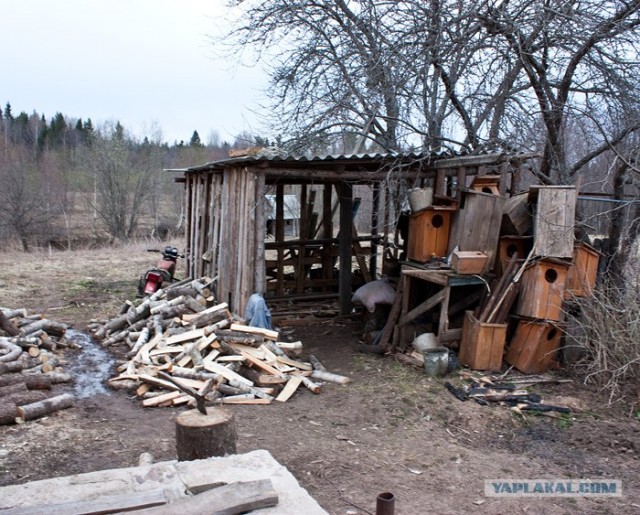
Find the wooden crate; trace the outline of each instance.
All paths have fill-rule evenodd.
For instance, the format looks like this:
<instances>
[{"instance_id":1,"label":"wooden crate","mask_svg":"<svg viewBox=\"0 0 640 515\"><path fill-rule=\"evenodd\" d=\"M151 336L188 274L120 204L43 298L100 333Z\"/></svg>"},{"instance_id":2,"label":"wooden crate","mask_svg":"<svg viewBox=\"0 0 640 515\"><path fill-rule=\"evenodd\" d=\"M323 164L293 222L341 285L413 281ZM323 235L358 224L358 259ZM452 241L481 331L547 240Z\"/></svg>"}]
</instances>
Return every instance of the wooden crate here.
<instances>
[{"instance_id":1,"label":"wooden crate","mask_svg":"<svg viewBox=\"0 0 640 515\"><path fill-rule=\"evenodd\" d=\"M563 303L567 273L570 265L557 260L542 259L528 266L522 275L520 295L516 313L521 316L554 321L563 321Z\"/></svg>"},{"instance_id":2,"label":"wooden crate","mask_svg":"<svg viewBox=\"0 0 640 515\"><path fill-rule=\"evenodd\" d=\"M409 231L407 249L407 255L408 259L420 262L427 262L433 257L446 257L448 250L452 208L444 208L430 207L411 215L409 225Z\"/></svg>"},{"instance_id":3,"label":"wooden crate","mask_svg":"<svg viewBox=\"0 0 640 515\"><path fill-rule=\"evenodd\" d=\"M567 258L573 258L575 218L575 213L577 194L574 186L537 186L530 187L529 200L536 202L536 210L534 222L534 246L537 255L546 257Z\"/></svg>"},{"instance_id":4,"label":"wooden crate","mask_svg":"<svg viewBox=\"0 0 640 515\"><path fill-rule=\"evenodd\" d=\"M488 255L487 271L492 269L495 261L500 233L500 228L505 198L500 196L474 191L464 191L462 195L462 203L452 222L452 234L449 244L449 253L453 252L456 245L460 251L481 251Z\"/></svg>"},{"instance_id":5,"label":"wooden crate","mask_svg":"<svg viewBox=\"0 0 640 515\"><path fill-rule=\"evenodd\" d=\"M505 361L523 373L532 374L543 373L555 366L559 347L562 336L562 331L557 325L541 320L520 320L510 344L507 349Z\"/></svg>"},{"instance_id":6,"label":"wooden crate","mask_svg":"<svg viewBox=\"0 0 640 515\"><path fill-rule=\"evenodd\" d=\"M482 323L475 318L472 311L466 311L464 320L459 352L459 359L462 364L467 366L471 369L497 371L501 370L507 329L507 324L502 324Z\"/></svg>"},{"instance_id":7,"label":"wooden crate","mask_svg":"<svg viewBox=\"0 0 640 515\"><path fill-rule=\"evenodd\" d=\"M584 243L579 243L574 247L573 263L568 271L565 289L565 300L574 296L579 297L588 297L593 296L593 291L596 282L600 253L592 247Z\"/></svg>"},{"instance_id":8,"label":"wooden crate","mask_svg":"<svg viewBox=\"0 0 640 515\"><path fill-rule=\"evenodd\" d=\"M457 250L452 253L451 264L451 269L456 273L464 275L473 275L482 274L484 271L489 258L485 253L477 251L461 251Z\"/></svg>"},{"instance_id":9,"label":"wooden crate","mask_svg":"<svg viewBox=\"0 0 640 515\"><path fill-rule=\"evenodd\" d=\"M530 233L533 223L532 209L528 202L529 192L518 194L512 196L506 200L504 207L501 226L501 233L504 235L518 235L522 236Z\"/></svg>"}]
</instances>

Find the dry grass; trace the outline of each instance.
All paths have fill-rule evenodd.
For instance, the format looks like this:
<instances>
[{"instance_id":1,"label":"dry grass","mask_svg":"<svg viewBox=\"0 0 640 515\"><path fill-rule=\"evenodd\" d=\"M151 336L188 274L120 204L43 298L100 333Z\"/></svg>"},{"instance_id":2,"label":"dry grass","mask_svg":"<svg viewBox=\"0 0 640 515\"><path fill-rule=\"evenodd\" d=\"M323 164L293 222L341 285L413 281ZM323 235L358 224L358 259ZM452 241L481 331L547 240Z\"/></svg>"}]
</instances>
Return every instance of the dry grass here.
<instances>
[{"instance_id":1,"label":"dry grass","mask_svg":"<svg viewBox=\"0 0 640 515\"><path fill-rule=\"evenodd\" d=\"M575 366L578 373L584 377L585 383L594 383L609 393L609 403L626 400L632 404L631 409L638 403L637 385L640 378L640 296L635 292L630 294L611 289L598 289L593 298L574 299L579 308L575 320L581 327L580 334L568 335L570 345L575 345L584 352L584 356ZM633 398L625 398L630 392Z\"/></svg>"},{"instance_id":2,"label":"dry grass","mask_svg":"<svg viewBox=\"0 0 640 515\"><path fill-rule=\"evenodd\" d=\"M57 251L47 251L39 250L27 253L12 251L0 253L2 272L0 279L0 300L2 307L13 308L25 308L31 313L41 313L68 323L81 324L91 319L113 316L123 301L134 297L138 278L148 267L153 266L160 255L146 252L147 248L162 248L166 243L141 241L133 243L91 250ZM168 243L181 247L181 242Z\"/></svg>"}]
</instances>

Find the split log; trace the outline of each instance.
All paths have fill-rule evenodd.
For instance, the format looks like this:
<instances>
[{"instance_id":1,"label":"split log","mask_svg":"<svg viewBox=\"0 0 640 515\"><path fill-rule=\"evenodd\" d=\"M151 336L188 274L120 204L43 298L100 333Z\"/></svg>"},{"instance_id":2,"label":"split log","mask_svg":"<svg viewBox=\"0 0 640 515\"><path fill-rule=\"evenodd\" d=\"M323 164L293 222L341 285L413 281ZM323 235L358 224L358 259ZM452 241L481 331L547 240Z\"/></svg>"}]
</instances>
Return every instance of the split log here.
<instances>
[{"instance_id":1,"label":"split log","mask_svg":"<svg viewBox=\"0 0 640 515\"><path fill-rule=\"evenodd\" d=\"M23 383L29 390L50 390L52 383L51 379L48 374L27 375L19 374L6 374L4 375L0 375L0 387L4 387L10 385Z\"/></svg>"},{"instance_id":2,"label":"split log","mask_svg":"<svg viewBox=\"0 0 640 515\"><path fill-rule=\"evenodd\" d=\"M21 334L21 330L15 326L8 316L0 309L0 328L4 331L11 336L17 336Z\"/></svg>"},{"instance_id":3,"label":"split log","mask_svg":"<svg viewBox=\"0 0 640 515\"><path fill-rule=\"evenodd\" d=\"M18 415L22 420L26 421L50 414L69 407L73 406L75 398L72 394L63 394L42 401L18 407Z\"/></svg>"},{"instance_id":4,"label":"split log","mask_svg":"<svg viewBox=\"0 0 640 515\"><path fill-rule=\"evenodd\" d=\"M312 364L303 362L294 360L285 356L277 356L277 362L297 368L301 370L312 371L313 369Z\"/></svg>"},{"instance_id":5,"label":"split log","mask_svg":"<svg viewBox=\"0 0 640 515\"><path fill-rule=\"evenodd\" d=\"M256 334L262 335L265 338L277 341L279 333L276 331L262 328L243 325L235 323L231 325L231 330L247 333Z\"/></svg>"},{"instance_id":6,"label":"split log","mask_svg":"<svg viewBox=\"0 0 640 515\"><path fill-rule=\"evenodd\" d=\"M262 370L272 375L280 377L284 376L284 374L278 370L259 359L253 356L247 352L241 349L241 353L249 363Z\"/></svg>"},{"instance_id":7,"label":"split log","mask_svg":"<svg viewBox=\"0 0 640 515\"><path fill-rule=\"evenodd\" d=\"M282 402L286 402L295 392L298 388L302 382L302 376L292 376L288 381L285 387L276 398L276 401Z\"/></svg>"},{"instance_id":8,"label":"split log","mask_svg":"<svg viewBox=\"0 0 640 515\"><path fill-rule=\"evenodd\" d=\"M233 414L222 408L206 408L207 414L205 415L196 410L191 410L180 413L176 419L176 444L178 460L183 461L202 459L236 453L237 436Z\"/></svg>"},{"instance_id":9,"label":"split log","mask_svg":"<svg viewBox=\"0 0 640 515\"><path fill-rule=\"evenodd\" d=\"M222 404L229 404L252 405L266 405L271 404L271 400L256 398L250 395L242 395L236 396L222 397L216 401Z\"/></svg>"},{"instance_id":10,"label":"split log","mask_svg":"<svg viewBox=\"0 0 640 515\"><path fill-rule=\"evenodd\" d=\"M247 335L249 334L228 330L220 330L215 332L219 340L223 340L228 343L232 343L250 346L256 348L260 347L264 342L264 337L260 335Z\"/></svg>"}]
</instances>

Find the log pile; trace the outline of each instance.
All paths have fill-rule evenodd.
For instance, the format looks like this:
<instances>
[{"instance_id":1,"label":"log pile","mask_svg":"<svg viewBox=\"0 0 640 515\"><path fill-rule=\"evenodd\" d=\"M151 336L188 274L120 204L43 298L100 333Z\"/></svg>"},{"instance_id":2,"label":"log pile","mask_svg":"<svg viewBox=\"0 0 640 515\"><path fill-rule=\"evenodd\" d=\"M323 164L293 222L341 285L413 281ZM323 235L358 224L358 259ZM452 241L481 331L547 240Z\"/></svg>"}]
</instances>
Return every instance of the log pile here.
<instances>
[{"instance_id":1,"label":"log pile","mask_svg":"<svg viewBox=\"0 0 640 515\"><path fill-rule=\"evenodd\" d=\"M55 396L51 393L52 385L60 383L68 383L72 381L71 375L65 373L60 366L60 352L71 347L76 349L77 345L65 339L66 325L43 318L40 314L28 315L25 309L12 309L0 307L0 424L7 424L34 419L71 406L73 402L73 396L68 394Z\"/></svg>"},{"instance_id":2,"label":"log pile","mask_svg":"<svg viewBox=\"0 0 640 515\"><path fill-rule=\"evenodd\" d=\"M212 281L206 277L173 285L136 304L129 302L117 318L90 326L103 346L127 345L127 360L120 364L117 375L108 382L111 387L135 391L145 407L196 405L200 408L206 403L223 404L268 404L275 400L283 402L289 399L302 384L315 394L321 391L321 382L328 381L346 385L350 378L330 373L316 360L302 361L299 356L302 350L302 343L279 341L279 331L248 326L241 319L230 312L226 303L216 303L210 287Z\"/></svg>"}]
</instances>

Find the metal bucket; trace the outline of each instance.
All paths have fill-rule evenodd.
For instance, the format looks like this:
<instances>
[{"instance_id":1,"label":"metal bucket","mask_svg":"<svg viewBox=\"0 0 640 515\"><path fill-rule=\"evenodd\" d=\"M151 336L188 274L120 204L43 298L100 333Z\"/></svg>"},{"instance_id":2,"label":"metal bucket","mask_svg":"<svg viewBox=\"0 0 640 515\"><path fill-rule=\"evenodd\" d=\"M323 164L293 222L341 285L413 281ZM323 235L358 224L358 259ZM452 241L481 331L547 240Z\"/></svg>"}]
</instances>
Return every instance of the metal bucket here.
<instances>
[{"instance_id":1,"label":"metal bucket","mask_svg":"<svg viewBox=\"0 0 640 515\"><path fill-rule=\"evenodd\" d=\"M446 347L435 347L423 351L425 374L430 377L440 377L445 376L448 370L449 351Z\"/></svg>"}]
</instances>

